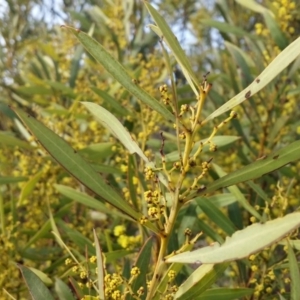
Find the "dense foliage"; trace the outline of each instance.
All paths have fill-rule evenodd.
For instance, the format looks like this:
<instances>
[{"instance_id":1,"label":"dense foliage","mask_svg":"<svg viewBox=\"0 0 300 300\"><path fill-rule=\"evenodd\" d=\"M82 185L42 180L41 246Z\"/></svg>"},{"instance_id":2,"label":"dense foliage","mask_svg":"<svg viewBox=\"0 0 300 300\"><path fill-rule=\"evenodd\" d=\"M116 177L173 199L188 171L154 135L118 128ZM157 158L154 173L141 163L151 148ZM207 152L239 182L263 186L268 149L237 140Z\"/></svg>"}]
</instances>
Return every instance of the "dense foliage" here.
<instances>
[{"instance_id":1,"label":"dense foliage","mask_svg":"<svg viewBox=\"0 0 300 300\"><path fill-rule=\"evenodd\" d=\"M0 77L0 288L0 299L28 299L31 286L28 282L32 270L43 282L55 299L101 299L100 253L98 242L104 255L103 276L105 299L298 299L300 287L290 284L300 279L297 259L300 246L295 225L266 247L257 247L258 252L224 262L202 265L202 269L196 264L168 264L163 260L177 253L207 246L215 242L223 244L226 237L253 224L276 220L297 210L300 199L300 164L295 141L299 141L300 125L298 98L300 91L299 56L279 74L263 89L254 95L245 93L244 103L207 121L209 115L256 80L261 72L300 35L300 8L298 2L287 0L261 1L198 1L186 0L150 1L173 31L186 54L191 68L188 76L180 65L181 51L170 51L166 37L157 34L146 25L154 23L153 11L142 1L88 1L84 3L66 1L59 7L36 1L5 1L0 11L1 52ZM92 170L89 181L96 179L112 197L97 192L85 182L84 170L82 180L63 164L71 163L53 148L60 147L58 136L65 140ZM131 78L131 85L115 79L93 53L89 37L93 37L114 59L122 64ZM259 161L264 162L275 151L279 151L273 160L290 151L294 153L283 163L269 169L255 169L226 185L217 179ZM184 285L185 280L196 273L196 289ZM97 118L97 103L106 109L102 117ZM41 123L26 121L29 114ZM129 140L121 142L127 131L131 134ZM146 92L138 98L135 88ZM42 124L57 134L52 136ZM45 141L38 136L39 129ZM281 240L288 234L289 239Z\"/></svg>"}]
</instances>

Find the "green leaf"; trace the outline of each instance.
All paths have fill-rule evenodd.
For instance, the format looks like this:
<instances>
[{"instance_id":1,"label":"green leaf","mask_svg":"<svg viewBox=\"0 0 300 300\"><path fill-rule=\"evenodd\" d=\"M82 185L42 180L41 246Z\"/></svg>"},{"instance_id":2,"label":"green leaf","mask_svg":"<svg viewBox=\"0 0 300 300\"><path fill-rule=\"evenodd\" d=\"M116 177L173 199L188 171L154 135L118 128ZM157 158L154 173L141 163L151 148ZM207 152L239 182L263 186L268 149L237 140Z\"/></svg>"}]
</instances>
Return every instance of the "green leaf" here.
<instances>
[{"instance_id":1,"label":"green leaf","mask_svg":"<svg viewBox=\"0 0 300 300\"><path fill-rule=\"evenodd\" d=\"M51 95L53 92L47 87L42 86L38 85L34 85L36 86L22 86L17 88L16 91L17 92L24 95L28 96L37 95Z\"/></svg>"},{"instance_id":2,"label":"green leaf","mask_svg":"<svg viewBox=\"0 0 300 300\"><path fill-rule=\"evenodd\" d=\"M80 69L80 63L82 56L84 52L84 49L82 45L78 45L76 48L74 55L71 62L70 73L69 80L69 84L71 88L74 88L76 84L76 80Z\"/></svg>"},{"instance_id":3,"label":"green leaf","mask_svg":"<svg viewBox=\"0 0 300 300\"><path fill-rule=\"evenodd\" d=\"M126 107L123 106L111 96L106 92L101 90L100 89L95 87L91 87L92 91L93 91L104 100L104 102L103 106L109 104L113 110L114 109L118 114L118 115L125 116L132 115L132 113L127 110Z\"/></svg>"},{"instance_id":4,"label":"green leaf","mask_svg":"<svg viewBox=\"0 0 300 300\"><path fill-rule=\"evenodd\" d=\"M95 253L95 248L93 245L93 244L90 239L87 238L78 231L77 230L70 227L65 223L61 220L57 220L57 222L60 228L64 229L63 230L73 243L83 252L88 251L86 252L90 255L94 255Z\"/></svg>"},{"instance_id":5,"label":"green leaf","mask_svg":"<svg viewBox=\"0 0 300 300\"><path fill-rule=\"evenodd\" d=\"M213 196L207 198L206 196L205 198L206 200L211 202L218 207L224 207L236 202L237 200L235 196L230 193L226 193L222 194L217 194ZM193 199L196 201L197 201L198 198Z\"/></svg>"},{"instance_id":6,"label":"green leaf","mask_svg":"<svg viewBox=\"0 0 300 300\"><path fill-rule=\"evenodd\" d=\"M96 120L102 124L108 131L116 137L131 154L135 153L143 159L147 166L152 167L150 168L155 168L154 162L150 162L136 142L133 139L128 131L120 122L117 118L104 108L94 103L88 102L82 102L91 113L95 116ZM161 182L166 186L168 186L168 183L165 177L162 173L158 173L158 177Z\"/></svg>"},{"instance_id":7,"label":"green leaf","mask_svg":"<svg viewBox=\"0 0 300 300\"><path fill-rule=\"evenodd\" d=\"M109 157L113 154L113 152L112 148L114 144L112 143L99 143L95 144L92 144L86 147L79 150L78 152L84 157L91 161L98 162L101 160L105 159Z\"/></svg>"},{"instance_id":8,"label":"green leaf","mask_svg":"<svg viewBox=\"0 0 300 300\"><path fill-rule=\"evenodd\" d=\"M300 141L296 141L285 147L281 149L274 152L268 156L254 162L253 163L242 168L216 180L205 189L198 192L194 192L189 195L191 199L194 195L202 193L209 193L217 190L223 188L242 182L258 178L273 171L278 169L287 164L293 161L300 159Z\"/></svg>"},{"instance_id":9,"label":"green leaf","mask_svg":"<svg viewBox=\"0 0 300 300\"><path fill-rule=\"evenodd\" d=\"M124 67L107 52L101 44L91 37L77 29L67 26L61 26L74 34L79 41L94 58L126 89L138 99L151 108L159 113L168 121L174 122L174 117L172 113L163 105L150 95L144 90L136 84L134 83L132 79L128 74Z\"/></svg>"},{"instance_id":10,"label":"green leaf","mask_svg":"<svg viewBox=\"0 0 300 300\"><path fill-rule=\"evenodd\" d=\"M67 186L56 184L54 186L56 189L58 191L63 195L73 200L86 206L94 209L98 211L103 213L112 215L131 220L128 216L116 210L112 209L108 207L100 201L86 194Z\"/></svg>"},{"instance_id":11,"label":"green leaf","mask_svg":"<svg viewBox=\"0 0 300 300\"><path fill-rule=\"evenodd\" d=\"M176 60L180 66L187 80L197 96L199 91L196 90L194 85L191 80L192 79L197 87L199 84L197 76L194 73L188 59L180 45L177 39L164 18L155 10L153 6L152 7L148 1L144 1L145 6L154 20L157 26L150 25L149 27L161 38L165 41L170 49L171 49Z\"/></svg>"},{"instance_id":12,"label":"green leaf","mask_svg":"<svg viewBox=\"0 0 300 300\"><path fill-rule=\"evenodd\" d=\"M8 133L7 134L4 132L0 132L0 144L6 146L13 147L17 147L15 146L22 148L22 149L26 149L30 150L34 148L27 142L21 140L15 137Z\"/></svg>"},{"instance_id":13,"label":"green leaf","mask_svg":"<svg viewBox=\"0 0 300 300\"><path fill-rule=\"evenodd\" d=\"M56 161L64 167L67 171L84 185L118 209L134 219L138 219L142 216L121 198L119 194L116 192L108 185L104 181L89 164L85 162L79 154L74 150L59 136L29 115L18 109L14 109L14 110L35 136L41 144L52 156Z\"/></svg>"},{"instance_id":14,"label":"green leaf","mask_svg":"<svg viewBox=\"0 0 300 300\"><path fill-rule=\"evenodd\" d=\"M99 242L95 229L93 230L94 238L94 242L96 250L97 264L97 277L98 291L98 295L100 298L100 300L104 300L105 299L105 295L104 290L105 290L104 285L104 268L105 268L103 260L101 248Z\"/></svg>"},{"instance_id":15,"label":"green leaf","mask_svg":"<svg viewBox=\"0 0 300 300\"><path fill-rule=\"evenodd\" d=\"M206 214L208 218L218 226L226 233L231 236L236 230L235 226L234 225L227 216L226 216L221 212L217 206L216 206L211 202L204 198L199 198L196 202L203 212Z\"/></svg>"},{"instance_id":16,"label":"green leaf","mask_svg":"<svg viewBox=\"0 0 300 300\"><path fill-rule=\"evenodd\" d=\"M223 41L226 47L230 53L238 67L241 68L242 74L242 79L243 83L246 83L245 86L251 83L253 79L252 74L251 76L250 66L255 66L255 65L251 58L243 51L235 45L227 41Z\"/></svg>"},{"instance_id":17,"label":"green leaf","mask_svg":"<svg viewBox=\"0 0 300 300\"><path fill-rule=\"evenodd\" d=\"M269 30L271 35L278 47L282 50L288 45L288 41L285 36L283 32L281 30L278 24L274 18L271 14L269 10L266 10L263 14L266 24Z\"/></svg>"},{"instance_id":18,"label":"green leaf","mask_svg":"<svg viewBox=\"0 0 300 300\"><path fill-rule=\"evenodd\" d=\"M205 264L197 268L179 288L175 295L175 299L182 300L187 300L194 299L208 289L226 269L228 266L228 264L221 264L217 265L209 264Z\"/></svg>"},{"instance_id":19,"label":"green leaf","mask_svg":"<svg viewBox=\"0 0 300 300\"><path fill-rule=\"evenodd\" d=\"M106 263L110 263L122 258L126 256L127 255L131 254L135 251L131 250L115 250L117 251L108 252L104 253L105 257L105 259Z\"/></svg>"},{"instance_id":20,"label":"green leaf","mask_svg":"<svg viewBox=\"0 0 300 300\"><path fill-rule=\"evenodd\" d=\"M240 137L236 136L214 136L211 141L212 143L216 145L218 149L220 149L229 145L240 139ZM171 162L178 161L179 159L179 155L177 150L167 154L165 157L167 162ZM197 142L196 142L191 152L191 155L193 155L201 145L201 144L205 143L208 139L209 138L206 138ZM209 150L210 145L206 143L203 147L202 153L208 152Z\"/></svg>"},{"instance_id":21,"label":"green leaf","mask_svg":"<svg viewBox=\"0 0 300 300\"><path fill-rule=\"evenodd\" d=\"M38 182L44 173L43 171L40 171L30 178L28 182L23 186L20 195L19 200L18 202L20 203L30 195Z\"/></svg>"},{"instance_id":22,"label":"green leaf","mask_svg":"<svg viewBox=\"0 0 300 300\"><path fill-rule=\"evenodd\" d=\"M61 279L57 278L55 280L55 290L57 295L59 299L60 300L75 300L75 299L70 289Z\"/></svg>"},{"instance_id":23,"label":"green leaf","mask_svg":"<svg viewBox=\"0 0 300 300\"><path fill-rule=\"evenodd\" d=\"M218 243L214 243L213 245L190 252L179 254L167 259L168 263L176 262L185 263L201 263L205 264L220 263L227 261L231 261L244 258L277 242L285 236L300 226L300 212L289 214L281 218L266 222L265 224L258 223L251 225L244 229L236 232L231 237L227 237L225 243L221 245Z\"/></svg>"},{"instance_id":24,"label":"green leaf","mask_svg":"<svg viewBox=\"0 0 300 300\"><path fill-rule=\"evenodd\" d=\"M288 258L290 271L291 281L291 299L294 300L298 299L300 294L300 275L298 263L297 259L291 245L288 242Z\"/></svg>"},{"instance_id":25,"label":"green leaf","mask_svg":"<svg viewBox=\"0 0 300 300\"><path fill-rule=\"evenodd\" d=\"M33 300L42 300L40 299L47 300L54 300L50 292L43 282L33 271L26 267L21 265L18 265L19 268L25 281L28 288L31 296Z\"/></svg>"},{"instance_id":26,"label":"green leaf","mask_svg":"<svg viewBox=\"0 0 300 300\"><path fill-rule=\"evenodd\" d=\"M22 182L28 180L28 178L26 177L12 177L8 176L4 177L0 176L0 184L8 184Z\"/></svg>"},{"instance_id":27,"label":"green leaf","mask_svg":"<svg viewBox=\"0 0 300 300\"><path fill-rule=\"evenodd\" d=\"M251 205L247 200L244 195L237 186L233 185L231 186L229 186L228 189L232 195L234 195L237 200L245 209L259 220L261 220L261 216L260 215ZM218 175L222 178L221 179L225 177L226 175L226 174L218 165L214 164L213 165L213 166Z\"/></svg>"},{"instance_id":28,"label":"green leaf","mask_svg":"<svg viewBox=\"0 0 300 300\"><path fill-rule=\"evenodd\" d=\"M140 148L130 135L128 131L120 122L116 117L104 108L95 103L87 102L81 102L93 115L97 121L101 124L118 139L120 140L124 147L126 147L130 154L136 153L147 163L149 162L148 158L144 154Z\"/></svg>"},{"instance_id":29,"label":"green leaf","mask_svg":"<svg viewBox=\"0 0 300 300\"><path fill-rule=\"evenodd\" d=\"M232 300L241 299L246 296L250 295L254 292L253 289L247 288L213 288L215 289L210 289L205 291L202 295L198 296L195 297L194 300Z\"/></svg>"},{"instance_id":30,"label":"green leaf","mask_svg":"<svg viewBox=\"0 0 300 300\"><path fill-rule=\"evenodd\" d=\"M73 89L65 85L64 83L52 81L45 81L46 83L56 91L61 93L61 94L73 97L75 96Z\"/></svg>"},{"instance_id":31,"label":"green leaf","mask_svg":"<svg viewBox=\"0 0 300 300\"><path fill-rule=\"evenodd\" d=\"M269 11L271 14L271 16L274 16L271 11L266 8L260 4L258 3L254 0L235 0L236 2L245 7L255 12L263 14L264 13L267 11Z\"/></svg>"},{"instance_id":32,"label":"green leaf","mask_svg":"<svg viewBox=\"0 0 300 300\"><path fill-rule=\"evenodd\" d=\"M206 122L226 112L249 98L259 91L264 87L280 73L293 61L297 58L300 53L300 37L293 42L278 55L252 83L246 88L223 105L206 118L205 121Z\"/></svg>"},{"instance_id":33,"label":"green leaf","mask_svg":"<svg viewBox=\"0 0 300 300\"><path fill-rule=\"evenodd\" d=\"M244 37L247 36L253 39L256 38L257 40L257 36L250 34L244 30L239 27L223 22L218 21L211 19L203 19L199 21L204 25L218 29L219 31L224 33L227 34L233 34L240 37Z\"/></svg>"},{"instance_id":34,"label":"green leaf","mask_svg":"<svg viewBox=\"0 0 300 300\"><path fill-rule=\"evenodd\" d=\"M140 298L145 300L146 296L147 287L146 283L147 275L149 271L149 269L153 244L153 238L151 237L146 240L146 241L141 249L135 264L133 265L139 268L141 272L140 273L134 281L132 285L132 289L135 294L142 285L144 288L145 294Z\"/></svg>"},{"instance_id":35,"label":"green leaf","mask_svg":"<svg viewBox=\"0 0 300 300\"><path fill-rule=\"evenodd\" d=\"M50 232L51 226L50 220L47 220L37 232L35 233L24 247L23 249L26 250L30 245L34 243L38 240L43 237Z\"/></svg>"}]
</instances>

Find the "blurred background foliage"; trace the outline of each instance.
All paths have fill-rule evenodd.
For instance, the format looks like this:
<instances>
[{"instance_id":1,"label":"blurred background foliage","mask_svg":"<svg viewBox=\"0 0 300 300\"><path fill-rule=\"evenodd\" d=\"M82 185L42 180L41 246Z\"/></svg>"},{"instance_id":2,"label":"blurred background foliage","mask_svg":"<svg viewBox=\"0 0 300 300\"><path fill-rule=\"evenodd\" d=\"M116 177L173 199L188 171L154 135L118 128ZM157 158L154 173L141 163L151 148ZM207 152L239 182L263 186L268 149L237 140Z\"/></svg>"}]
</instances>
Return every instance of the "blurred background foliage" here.
<instances>
[{"instance_id":1,"label":"blurred background foliage","mask_svg":"<svg viewBox=\"0 0 300 300\"><path fill-rule=\"evenodd\" d=\"M50 231L53 230L52 215L67 245L84 258L86 238L92 240L92 229L96 226L104 252L120 251L119 258L142 246L143 237L137 228L116 216L109 216L82 205L79 200L60 192L55 184L64 185L89 194L76 180L72 178L41 149L8 107L10 105L23 108L61 136L84 156L129 202L138 203L142 198L144 183L139 174L132 171L136 162L117 141L92 119L79 102L91 101L102 105L118 117L137 141L148 157L158 160L161 144L160 131L164 131L167 139L164 150L166 154L176 150L175 130L158 115L134 98L108 75L70 34L60 28L60 24L67 24L88 32L118 59L145 90L159 100L161 96L158 86L170 83L158 38L147 26L151 21L142 2L138 0L41 1L37 0L7 0L0 3L0 204L1 222L0 299L9 299L6 290L17 299L28 299L26 288L14 263L20 263L42 271L44 280L51 288L59 277L66 282L70 275L83 287L86 283L86 277L67 261L68 255L55 241ZM267 14L256 12L234 1L157 0L151 2L167 20L190 59L191 64L200 79L209 71L208 81L214 84L204 109L207 115L244 88L271 62L274 57L300 34L300 7L298 2L288 0L258 1L267 10ZM226 172L230 172L259 158L299 138L300 134L299 103L299 71L300 57L290 67L260 93L237 108L239 117L221 130L218 135L239 137L233 144L203 156L207 159L211 158ZM223 210L238 229L256 221L239 207L235 199L240 192L253 207L270 219L295 210L299 205L299 163L294 163L257 181L256 189L245 184L235 193L228 193ZM273 295L289 293L289 279L285 267L286 251L274 246L243 264L231 264L219 286L254 287L253 299L278 299ZM178 218L179 238L174 238L170 250L175 249L184 241L183 230L188 227L195 233L204 231L202 242L207 243L226 236L225 232L203 213L194 201ZM174 64L174 72L180 104L189 104L196 101L179 68ZM134 259L126 257L119 266L113 258L111 268L126 275L126 268ZM214 124L209 124L201 132L200 139L208 137ZM220 176L211 170L211 180ZM188 178L184 185L189 186L193 180ZM191 268L187 266L183 272L189 273ZM223 120L219 117L215 124Z\"/></svg>"}]
</instances>

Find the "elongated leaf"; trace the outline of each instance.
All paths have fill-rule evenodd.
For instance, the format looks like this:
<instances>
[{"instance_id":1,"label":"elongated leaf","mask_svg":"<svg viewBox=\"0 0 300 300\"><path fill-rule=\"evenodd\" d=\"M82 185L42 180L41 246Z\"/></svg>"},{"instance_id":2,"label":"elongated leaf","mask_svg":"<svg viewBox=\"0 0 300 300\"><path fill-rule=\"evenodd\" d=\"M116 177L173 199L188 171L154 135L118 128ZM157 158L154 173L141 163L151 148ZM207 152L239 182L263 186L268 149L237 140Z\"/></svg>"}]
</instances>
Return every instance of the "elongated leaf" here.
<instances>
[{"instance_id":1,"label":"elongated leaf","mask_svg":"<svg viewBox=\"0 0 300 300\"><path fill-rule=\"evenodd\" d=\"M31 178L30 178L28 182L24 185L20 194L19 202L20 204L23 200L29 196L42 176L43 175L43 171L41 171L37 173Z\"/></svg>"},{"instance_id":2,"label":"elongated leaf","mask_svg":"<svg viewBox=\"0 0 300 300\"><path fill-rule=\"evenodd\" d=\"M151 253L152 253L153 242L153 238L151 237L146 240L146 241L143 246L134 265L139 268L141 272L137 277L133 283L132 288L135 293L142 285L144 288L144 290L147 291L147 287L146 283L147 273L149 272L151 257L152 257ZM146 291L145 293L141 298L141 299L145 299L146 297Z\"/></svg>"},{"instance_id":3,"label":"elongated leaf","mask_svg":"<svg viewBox=\"0 0 300 300\"><path fill-rule=\"evenodd\" d=\"M74 189L67 186L56 184L53 186L63 195L73 200L86 206L94 209L103 213L113 215L124 218L130 220L127 215L123 214L117 210L113 210L107 207L102 203L99 200L95 199L88 195L84 193L78 191Z\"/></svg>"},{"instance_id":4,"label":"elongated leaf","mask_svg":"<svg viewBox=\"0 0 300 300\"><path fill-rule=\"evenodd\" d=\"M225 243L222 245L215 243L211 246L206 247L190 252L186 252L172 257L166 260L169 263L173 262L188 263L201 263L205 264L220 263L244 258L254 253L267 247L283 238L286 235L300 226L300 212L288 214L284 217L269 221L264 224L257 223L249 226L248 227L233 234L232 237L227 237Z\"/></svg>"},{"instance_id":5,"label":"elongated leaf","mask_svg":"<svg viewBox=\"0 0 300 300\"><path fill-rule=\"evenodd\" d=\"M262 5L257 2L254 0L236 0L234 1L245 7L255 12L263 14L264 13L267 11L270 12L269 10ZM273 16L275 15L271 13L272 17Z\"/></svg>"},{"instance_id":6,"label":"elongated leaf","mask_svg":"<svg viewBox=\"0 0 300 300\"><path fill-rule=\"evenodd\" d=\"M49 300L54 300L54 299L48 289L39 277L32 271L28 268L24 266L20 265L18 265L19 268L25 281L28 288L31 296L33 300L42 300L40 299Z\"/></svg>"},{"instance_id":7,"label":"elongated leaf","mask_svg":"<svg viewBox=\"0 0 300 300\"><path fill-rule=\"evenodd\" d=\"M249 98L259 91L264 87L280 73L293 61L297 58L300 53L300 38L298 38L280 53L266 68L250 85L219 108L206 118L205 121L210 120L226 112Z\"/></svg>"},{"instance_id":8,"label":"elongated leaf","mask_svg":"<svg viewBox=\"0 0 300 300\"><path fill-rule=\"evenodd\" d=\"M180 45L177 39L164 18L155 10L153 6L151 6L149 2L145 1L144 0L144 4L154 20L157 26L156 28L152 25L151 27L156 34L165 41L170 49L171 49L176 60L181 67L184 74L187 80L194 91L198 96L198 93L190 79L191 78L197 86L199 85L198 80L193 71L190 64L188 59Z\"/></svg>"},{"instance_id":9,"label":"elongated leaf","mask_svg":"<svg viewBox=\"0 0 300 300\"><path fill-rule=\"evenodd\" d=\"M110 132L124 145L131 154L134 153L138 154L141 158L145 161L146 165L152 168L156 168L153 162L150 162L136 142L134 141L127 130L120 122L117 118L104 108L94 103L88 102L82 102L91 113L95 116L96 120L102 124ZM162 173L158 173L158 177L161 182L166 186L168 186L168 183L165 177Z\"/></svg>"},{"instance_id":10,"label":"elongated leaf","mask_svg":"<svg viewBox=\"0 0 300 300\"><path fill-rule=\"evenodd\" d=\"M226 146L231 144L240 139L240 137L236 136L216 136L212 138L211 142L216 145L218 149L219 149ZM174 151L172 152L167 154L166 157L166 161L169 162L179 161L179 156L178 151ZM206 142L207 138L203 139L203 140L196 142L191 152L192 156L200 146L200 145ZM202 152L204 153L209 151L210 144L207 144L203 146L203 148Z\"/></svg>"},{"instance_id":11,"label":"elongated leaf","mask_svg":"<svg viewBox=\"0 0 300 300\"><path fill-rule=\"evenodd\" d=\"M64 167L67 171L84 185L101 197L105 199L109 203L132 218L137 219L141 218L142 214L137 212L119 196L119 194L112 189L109 185L105 184L103 180L94 170L91 166L87 163L61 138L49 129L29 115L18 109L13 109L21 119L28 127L47 151L51 154L56 161ZM149 222L144 225L158 234L159 231L155 225Z\"/></svg>"},{"instance_id":12,"label":"elongated leaf","mask_svg":"<svg viewBox=\"0 0 300 300\"><path fill-rule=\"evenodd\" d=\"M104 300L105 299L104 288L104 265L101 248L99 242L95 229L93 231L94 237L94 241L96 250L97 264L97 276L98 292L99 298Z\"/></svg>"},{"instance_id":13,"label":"elongated leaf","mask_svg":"<svg viewBox=\"0 0 300 300\"><path fill-rule=\"evenodd\" d=\"M23 250L25 250L32 244L38 240L43 237L50 232L51 228L51 225L50 220L47 220L38 231L34 234L26 245L25 245Z\"/></svg>"},{"instance_id":14,"label":"elongated leaf","mask_svg":"<svg viewBox=\"0 0 300 300\"><path fill-rule=\"evenodd\" d=\"M22 182L27 180L29 178L25 177L13 177L9 176L5 177L0 176L0 184L8 184Z\"/></svg>"},{"instance_id":15,"label":"elongated leaf","mask_svg":"<svg viewBox=\"0 0 300 300\"><path fill-rule=\"evenodd\" d=\"M99 89L95 87L91 87L92 91L93 91L104 100L105 104L109 104L119 115L126 116L131 115L131 113L123 106L118 102L111 96L106 92Z\"/></svg>"},{"instance_id":16,"label":"elongated leaf","mask_svg":"<svg viewBox=\"0 0 300 300\"><path fill-rule=\"evenodd\" d=\"M110 263L115 261L116 260L120 259L126 256L127 255L131 254L135 251L133 250L118 250L114 251L105 253L105 258L106 263Z\"/></svg>"},{"instance_id":17,"label":"elongated leaf","mask_svg":"<svg viewBox=\"0 0 300 300\"><path fill-rule=\"evenodd\" d=\"M207 201L207 199L201 198L197 199L197 203L202 210L212 222L213 222L223 230L229 235L232 235L236 230L235 226L234 225L227 216L226 216L220 211L218 207L214 205L211 201Z\"/></svg>"},{"instance_id":18,"label":"elongated leaf","mask_svg":"<svg viewBox=\"0 0 300 300\"><path fill-rule=\"evenodd\" d=\"M56 277L55 284L55 290L57 295L59 299L60 300L75 300L75 299L70 289L61 279L57 278Z\"/></svg>"},{"instance_id":19,"label":"elongated leaf","mask_svg":"<svg viewBox=\"0 0 300 300\"><path fill-rule=\"evenodd\" d=\"M253 39L254 38L258 39L256 38L258 37L251 34L250 34L244 30L239 27L223 22L218 21L211 19L204 19L199 21L206 26L213 27L226 34L233 34L237 36L243 37L247 36Z\"/></svg>"},{"instance_id":20,"label":"elongated leaf","mask_svg":"<svg viewBox=\"0 0 300 300\"><path fill-rule=\"evenodd\" d=\"M202 295L198 296L195 296L194 300L228 300L245 299L241 297L244 297L250 295L254 292L253 289L245 288L213 288L215 289L210 289L205 291Z\"/></svg>"},{"instance_id":21,"label":"elongated leaf","mask_svg":"<svg viewBox=\"0 0 300 300\"><path fill-rule=\"evenodd\" d=\"M287 164L293 161L300 159L300 141L296 141L285 147L269 155L268 157L258 160L251 164L229 174L215 181L207 187L207 189L196 192L191 193L190 198L197 194L212 192L218 189L230 186L242 182L258 178L266 174L278 169Z\"/></svg>"},{"instance_id":22,"label":"elongated leaf","mask_svg":"<svg viewBox=\"0 0 300 300\"><path fill-rule=\"evenodd\" d=\"M84 161L66 142L52 131L36 120L34 118L18 109L14 109L14 110L25 124L36 137L43 146L53 157L61 165L73 176L101 197L117 208L134 218L138 218L139 214L132 209L111 187L104 183L103 179L93 170L91 166Z\"/></svg>"},{"instance_id":23,"label":"elongated leaf","mask_svg":"<svg viewBox=\"0 0 300 300\"><path fill-rule=\"evenodd\" d=\"M105 50L101 44L91 37L77 29L67 26L61 26L74 34L79 41L94 58L126 89L132 94L145 104L162 115L168 121L174 121L174 117L172 113L163 105L154 98L147 93L141 88L136 84L134 83L132 79L128 74L124 67L117 61Z\"/></svg>"},{"instance_id":24,"label":"elongated leaf","mask_svg":"<svg viewBox=\"0 0 300 300\"><path fill-rule=\"evenodd\" d=\"M288 244L288 256L290 272L291 280L291 299L298 299L300 294L300 273L297 259L295 254L290 244Z\"/></svg>"},{"instance_id":25,"label":"elongated leaf","mask_svg":"<svg viewBox=\"0 0 300 300\"><path fill-rule=\"evenodd\" d=\"M232 195L234 195L237 200L245 209L259 220L261 220L261 216L260 215L251 205L247 200L244 195L236 185L231 185L233 186L229 186L228 189ZM222 168L215 164L213 164L213 166L218 175L222 178L225 176L226 176L227 173L222 170Z\"/></svg>"},{"instance_id":26,"label":"elongated leaf","mask_svg":"<svg viewBox=\"0 0 300 300\"><path fill-rule=\"evenodd\" d=\"M79 150L78 152L83 156L88 158L89 160L97 162L111 156L113 152L112 148L113 144L114 143L99 143L95 144L92 144L86 147Z\"/></svg>"},{"instance_id":27,"label":"elongated leaf","mask_svg":"<svg viewBox=\"0 0 300 300\"><path fill-rule=\"evenodd\" d=\"M160 37L161 38L163 37L172 51L178 62L181 65L187 70L194 80L196 84L198 83L198 79L194 74L189 61L187 57L174 34L170 28L166 21L150 3L146 1L144 1L144 3L147 9L154 20L157 26L160 30L162 34Z\"/></svg>"},{"instance_id":28,"label":"elongated leaf","mask_svg":"<svg viewBox=\"0 0 300 300\"><path fill-rule=\"evenodd\" d=\"M279 48L281 50L282 50L288 45L288 41L284 34L281 30L279 26L279 25L271 14L269 10L266 10L263 14L266 24L269 30L272 37Z\"/></svg>"},{"instance_id":29,"label":"elongated leaf","mask_svg":"<svg viewBox=\"0 0 300 300\"><path fill-rule=\"evenodd\" d=\"M175 295L175 299L182 300L188 300L193 299L201 294L211 286L217 279L225 271L228 266L227 262L226 264L221 264L217 265L209 264L202 265L196 269L180 287Z\"/></svg>"},{"instance_id":30,"label":"elongated leaf","mask_svg":"<svg viewBox=\"0 0 300 300\"><path fill-rule=\"evenodd\" d=\"M33 149L33 147L27 142L21 140L13 136L8 133L7 134L4 132L0 132L0 144L3 145L13 147L17 146L18 147L25 149Z\"/></svg>"},{"instance_id":31,"label":"elongated leaf","mask_svg":"<svg viewBox=\"0 0 300 300\"><path fill-rule=\"evenodd\" d=\"M132 138L129 133L116 117L104 108L95 103L87 102L81 102L94 116L98 122L99 122L113 134L127 149L131 154L134 153L138 154L146 163L150 161L148 159L144 154L140 148L137 144Z\"/></svg>"},{"instance_id":32,"label":"elongated leaf","mask_svg":"<svg viewBox=\"0 0 300 300\"><path fill-rule=\"evenodd\" d=\"M250 67L251 66L255 66L255 65L251 58L243 51L235 45L227 41L223 41L226 47L232 56L238 67L241 68L242 74L242 80L245 85L242 87L244 87L252 82L253 78L251 74Z\"/></svg>"}]
</instances>

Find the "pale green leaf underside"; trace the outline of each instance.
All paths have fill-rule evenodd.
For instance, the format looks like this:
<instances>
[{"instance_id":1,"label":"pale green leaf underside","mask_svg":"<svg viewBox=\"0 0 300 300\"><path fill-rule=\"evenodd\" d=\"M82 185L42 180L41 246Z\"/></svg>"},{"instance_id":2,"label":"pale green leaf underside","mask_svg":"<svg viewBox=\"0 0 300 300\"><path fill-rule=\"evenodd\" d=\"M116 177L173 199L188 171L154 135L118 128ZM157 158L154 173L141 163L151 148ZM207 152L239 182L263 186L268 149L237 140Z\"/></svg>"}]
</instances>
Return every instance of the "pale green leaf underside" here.
<instances>
[{"instance_id":1,"label":"pale green leaf underside","mask_svg":"<svg viewBox=\"0 0 300 300\"><path fill-rule=\"evenodd\" d=\"M130 135L130 134L127 130L120 122L116 117L104 108L95 103L87 102L81 102L93 115L97 121L101 124L111 133L124 145L131 154L136 153L147 163L149 162L148 158L144 154L140 148Z\"/></svg>"},{"instance_id":2,"label":"pale green leaf underside","mask_svg":"<svg viewBox=\"0 0 300 300\"><path fill-rule=\"evenodd\" d=\"M96 250L97 264L97 274L98 294L100 299L105 299L105 295L104 290L105 290L104 285L104 262L103 260L101 248L99 242L95 229L93 230L94 238L94 242Z\"/></svg>"},{"instance_id":3,"label":"pale green leaf underside","mask_svg":"<svg viewBox=\"0 0 300 300\"><path fill-rule=\"evenodd\" d=\"M116 117L104 108L95 103L87 102L81 102L93 115L97 121L101 124L112 134L116 137L131 154L135 153L141 157L144 161L147 164L145 165L155 169L155 164L152 162L150 162L136 142L132 138L127 130L120 122ZM161 182L166 186L168 186L168 182L162 173L158 173L158 177Z\"/></svg>"},{"instance_id":4,"label":"pale green leaf underside","mask_svg":"<svg viewBox=\"0 0 300 300\"><path fill-rule=\"evenodd\" d=\"M265 224L258 223L251 225L244 229L236 232L231 237L227 237L225 243L222 245L215 243L211 246L205 247L195 251L183 253L172 257L166 260L169 263L175 262L186 263L200 263L204 264L221 263L227 261L231 261L244 258L263 249L280 240L289 233L300 226L300 212L289 214L282 218L278 218L274 220L266 222Z\"/></svg>"},{"instance_id":5,"label":"pale green leaf underside","mask_svg":"<svg viewBox=\"0 0 300 300\"><path fill-rule=\"evenodd\" d=\"M205 122L214 118L230 110L252 96L259 91L264 87L280 73L293 61L299 56L300 52L300 38L298 38L281 52L265 69L250 85L219 108L206 118Z\"/></svg>"}]
</instances>

